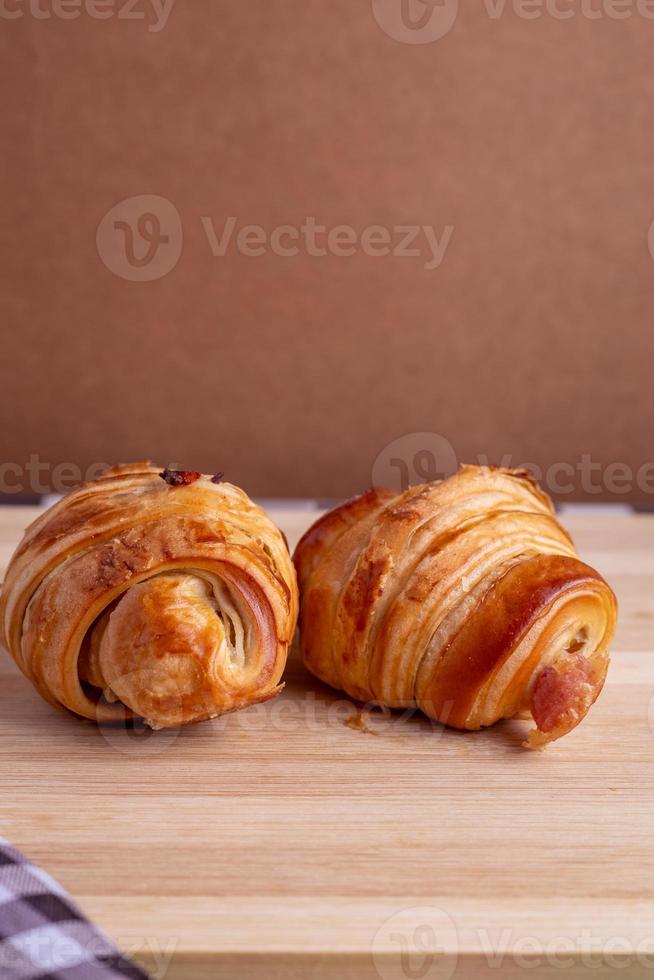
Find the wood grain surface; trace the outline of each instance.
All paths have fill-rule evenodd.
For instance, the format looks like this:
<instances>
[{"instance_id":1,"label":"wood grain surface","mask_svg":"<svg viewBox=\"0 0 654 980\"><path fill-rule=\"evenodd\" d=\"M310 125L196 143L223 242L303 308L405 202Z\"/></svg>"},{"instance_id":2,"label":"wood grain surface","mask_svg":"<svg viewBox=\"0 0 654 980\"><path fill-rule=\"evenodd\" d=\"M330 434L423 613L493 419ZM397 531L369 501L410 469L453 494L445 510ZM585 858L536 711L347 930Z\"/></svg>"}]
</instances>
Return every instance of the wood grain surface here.
<instances>
[{"instance_id":1,"label":"wood grain surface","mask_svg":"<svg viewBox=\"0 0 654 980\"><path fill-rule=\"evenodd\" d=\"M654 972L654 705L654 516L577 512L564 517L584 559L599 568L618 592L621 615L607 687L584 725L542 754L520 749L524 725L509 722L482 733L460 734L405 715L361 714L355 704L314 681L294 657L283 696L270 704L179 732L137 735L76 722L44 704L4 654L0 658L0 833L58 878L97 923L161 980L410 978L551 977L570 975L644 977ZM33 510L0 509L0 564L5 564ZM274 514L293 544L314 514L299 511Z\"/></svg>"}]
</instances>

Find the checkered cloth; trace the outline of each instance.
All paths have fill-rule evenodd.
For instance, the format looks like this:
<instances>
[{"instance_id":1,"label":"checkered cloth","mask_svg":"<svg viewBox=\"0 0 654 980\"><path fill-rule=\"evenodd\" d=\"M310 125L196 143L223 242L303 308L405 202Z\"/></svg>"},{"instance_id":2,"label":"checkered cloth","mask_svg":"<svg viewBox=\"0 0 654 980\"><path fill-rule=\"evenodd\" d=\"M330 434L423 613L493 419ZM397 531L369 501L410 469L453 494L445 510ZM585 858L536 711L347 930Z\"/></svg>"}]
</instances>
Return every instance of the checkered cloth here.
<instances>
[{"instance_id":1,"label":"checkered cloth","mask_svg":"<svg viewBox=\"0 0 654 980\"><path fill-rule=\"evenodd\" d=\"M46 873L29 863L23 855L0 837L0 980L126 980L147 980L146 975L123 957L115 948L83 915L60 886Z\"/></svg>"}]
</instances>

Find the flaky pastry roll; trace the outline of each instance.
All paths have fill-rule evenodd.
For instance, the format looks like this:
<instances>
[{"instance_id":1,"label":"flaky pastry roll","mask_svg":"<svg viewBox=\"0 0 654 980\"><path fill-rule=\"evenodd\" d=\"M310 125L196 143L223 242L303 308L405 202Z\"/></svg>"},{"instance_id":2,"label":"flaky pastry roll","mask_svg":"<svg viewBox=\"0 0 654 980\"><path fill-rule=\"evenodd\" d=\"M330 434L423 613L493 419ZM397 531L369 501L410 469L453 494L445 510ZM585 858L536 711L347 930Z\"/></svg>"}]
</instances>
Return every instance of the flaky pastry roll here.
<instances>
[{"instance_id":1,"label":"flaky pastry roll","mask_svg":"<svg viewBox=\"0 0 654 980\"><path fill-rule=\"evenodd\" d=\"M603 687L616 620L616 599L601 575L579 560L571 539L556 520L551 502L526 471L466 465L449 480L413 487L404 493L375 488L322 516L301 539L294 556L301 594L301 646L306 666L320 679L356 699L394 708L419 707L426 715L455 728L475 730L507 718L532 716L536 726L527 739L529 747L540 747L570 731L583 719Z\"/></svg>"},{"instance_id":2,"label":"flaky pastry roll","mask_svg":"<svg viewBox=\"0 0 654 980\"><path fill-rule=\"evenodd\" d=\"M266 515L237 487L198 473L159 470L145 463L109 469L96 481L85 484L47 510L27 530L9 565L0 597L0 636L20 668L47 701L85 718L107 723L136 716L154 728L167 728L199 721L274 697L281 690L280 681L295 628L298 600L295 573L283 536Z\"/></svg>"}]
</instances>

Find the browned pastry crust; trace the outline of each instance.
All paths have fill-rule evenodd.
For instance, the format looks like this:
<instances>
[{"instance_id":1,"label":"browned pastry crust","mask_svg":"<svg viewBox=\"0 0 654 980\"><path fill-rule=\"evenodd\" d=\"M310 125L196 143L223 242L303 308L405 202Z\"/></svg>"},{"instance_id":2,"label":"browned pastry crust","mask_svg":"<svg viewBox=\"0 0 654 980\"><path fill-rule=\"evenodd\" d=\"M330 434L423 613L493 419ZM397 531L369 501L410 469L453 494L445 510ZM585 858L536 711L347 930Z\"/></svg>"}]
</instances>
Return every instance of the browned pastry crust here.
<instances>
[{"instance_id":1,"label":"browned pastry crust","mask_svg":"<svg viewBox=\"0 0 654 980\"><path fill-rule=\"evenodd\" d=\"M0 639L46 701L86 718L105 722L140 716L155 729L197 722L277 695L297 617L298 596L294 569L281 533L241 489L197 473L174 474L143 463L109 469L96 481L83 485L40 516L27 530L10 563L0 597Z\"/></svg>"},{"instance_id":2,"label":"browned pastry crust","mask_svg":"<svg viewBox=\"0 0 654 980\"><path fill-rule=\"evenodd\" d=\"M603 688L616 618L616 602L612 591L598 573L580 561L571 540L555 518L551 502L525 471L467 465L447 481L413 487L402 494L376 488L326 514L302 537L294 556L301 591L301 645L306 664L319 678L356 699L392 707L419 707L426 715L456 728L475 730L505 718L531 715L537 724L527 744L538 748L576 727Z\"/></svg>"}]
</instances>

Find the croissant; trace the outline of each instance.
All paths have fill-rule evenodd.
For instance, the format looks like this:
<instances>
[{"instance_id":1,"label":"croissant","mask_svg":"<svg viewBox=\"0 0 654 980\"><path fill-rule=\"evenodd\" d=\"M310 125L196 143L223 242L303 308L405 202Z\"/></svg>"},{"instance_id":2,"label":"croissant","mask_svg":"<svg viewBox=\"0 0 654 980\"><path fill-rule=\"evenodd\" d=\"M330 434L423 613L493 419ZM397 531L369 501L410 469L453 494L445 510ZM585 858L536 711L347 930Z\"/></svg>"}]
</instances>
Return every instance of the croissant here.
<instances>
[{"instance_id":1,"label":"croissant","mask_svg":"<svg viewBox=\"0 0 654 980\"><path fill-rule=\"evenodd\" d=\"M615 629L617 600L602 577L578 558L571 539L556 520L551 502L526 471L464 465L452 478L398 492L375 488L327 513L310 528L298 544L294 557L300 588L301 649L307 668L323 681L358 700L395 708L419 708L429 717L458 729L476 730L504 719L532 716L536 726L525 744L537 749L569 732L581 721L603 688L609 660L608 648Z\"/></svg>"},{"instance_id":2,"label":"croissant","mask_svg":"<svg viewBox=\"0 0 654 980\"><path fill-rule=\"evenodd\" d=\"M30 526L10 562L0 597L0 638L26 676L48 703L102 723L140 717L152 728L174 727L206 719L276 696L282 689L280 682L297 619L298 593L293 566L282 534L240 488L197 473L161 470L144 463L113 468L55 504Z\"/></svg>"}]
</instances>

